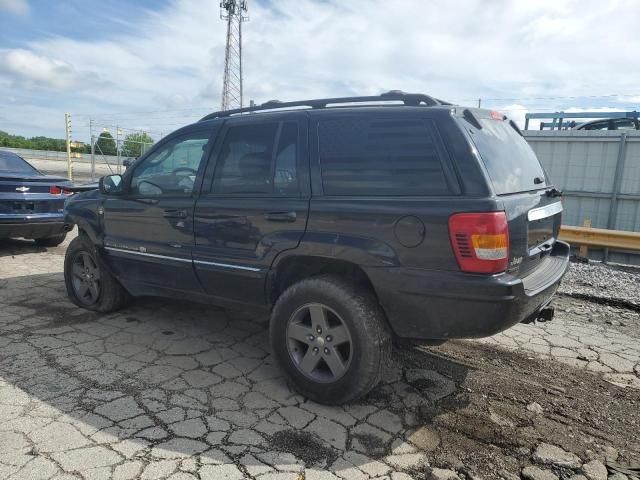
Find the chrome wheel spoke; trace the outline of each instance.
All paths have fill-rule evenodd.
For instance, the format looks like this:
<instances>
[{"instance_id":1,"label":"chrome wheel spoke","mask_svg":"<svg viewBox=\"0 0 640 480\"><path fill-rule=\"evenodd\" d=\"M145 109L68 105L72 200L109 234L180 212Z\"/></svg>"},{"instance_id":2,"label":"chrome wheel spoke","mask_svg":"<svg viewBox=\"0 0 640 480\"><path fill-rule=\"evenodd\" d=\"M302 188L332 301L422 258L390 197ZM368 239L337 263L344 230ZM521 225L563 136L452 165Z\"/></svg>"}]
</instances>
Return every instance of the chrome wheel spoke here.
<instances>
[{"instance_id":1,"label":"chrome wheel spoke","mask_svg":"<svg viewBox=\"0 0 640 480\"><path fill-rule=\"evenodd\" d=\"M323 354L323 359L331 371L333 376L337 378L342 376L345 371L346 366L341 357L338 351L334 348L330 348L327 353Z\"/></svg>"},{"instance_id":2,"label":"chrome wheel spoke","mask_svg":"<svg viewBox=\"0 0 640 480\"><path fill-rule=\"evenodd\" d=\"M87 283L83 282L78 286L77 291L78 295L81 299L85 299L87 294L89 291L89 287Z\"/></svg>"},{"instance_id":3,"label":"chrome wheel spoke","mask_svg":"<svg viewBox=\"0 0 640 480\"><path fill-rule=\"evenodd\" d=\"M94 282L89 282L88 286L88 290L90 294L91 298L91 300L95 302L97 300L99 293L98 287L96 283Z\"/></svg>"},{"instance_id":4,"label":"chrome wheel spoke","mask_svg":"<svg viewBox=\"0 0 640 480\"><path fill-rule=\"evenodd\" d=\"M300 369L307 374L311 375L317 366L321 357L318 353L314 351L313 347L309 347L306 353L302 359L299 365Z\"/></svg>"},{"instance_id":5,"label":"chrome wheel spoke","mask_svg":"<svg viewBox=\"0 0 640 480\"><path fill-rule=\"evenodd\" d=\"M94 276L95 277L98 273L99 275L99 270L96 264L93 259L89 257L87 264L88 273Z\"/></svg>"},{"instance_id":6,"label":"chrome wheel spoke","mask_svg":"<svg viewBox=\"0 0 640 480\"><path fill-rule=\"evenodd\" d=\"M72 267L72 272L73 276L82 279L84 274L84 270L80 264L76 263L74 263Z\"/></svg>"},{"instance_id":7,"label":"chrome wheel spoke","mask_svg":"<svg viewBox=\"0 0 640 480\"><path fill-rule=\"evenodd\" d=\"M306 344L310 344L313 340L315 338L313 332L309 327L299 324L291 323L288 328L288 337L295 340L302 342Z\"/></svg>"},{"instance_id":8,"label":"chrome wheel spoke","mask_svg":"<svg viewBox=\"0 0 640 480\"><path fill-rule=\"evenodd\" d=\"M333 345L339 345L346 342L350 341L349 335L345 326L344 325L340 325L328 329L327 334L327 342L329 342Z\"/></svg>"},{"instance_id":9,"label":"chrome wheel spoke","mask_svg":"<svg viewBox=\"0 0 640 480\"><path fill-rule=\"evenodd\" d=\"M309 310L313 328L317 333L321 333L326 331L328 329L327 312L323 306L317 304L309 307ZM317 331L318 327L321 331Z\"/></svg>"}]
</instances>

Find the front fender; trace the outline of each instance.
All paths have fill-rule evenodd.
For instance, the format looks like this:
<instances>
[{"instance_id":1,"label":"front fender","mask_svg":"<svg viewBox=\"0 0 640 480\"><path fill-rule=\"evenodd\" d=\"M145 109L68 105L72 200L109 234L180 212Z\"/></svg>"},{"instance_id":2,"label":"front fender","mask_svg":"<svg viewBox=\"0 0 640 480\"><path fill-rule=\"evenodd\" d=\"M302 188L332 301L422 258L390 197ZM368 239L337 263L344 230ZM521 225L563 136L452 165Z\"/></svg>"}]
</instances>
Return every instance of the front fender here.
<instances>
[{"instance_id":1,"label":"front fender","mask_svg":"<svg viewBox=\"0 0 640 480\"><path fill-rule=\"evenodd\" d=\"M78 229L86 234L95 246L101 247L103 238L102 229L103 225L102 220L102 215L98 212L102 207L103 202L96 190L77 194L69 198L65 205L65 222L71 224L77 225Z\"/></svg>"}]
</instances>

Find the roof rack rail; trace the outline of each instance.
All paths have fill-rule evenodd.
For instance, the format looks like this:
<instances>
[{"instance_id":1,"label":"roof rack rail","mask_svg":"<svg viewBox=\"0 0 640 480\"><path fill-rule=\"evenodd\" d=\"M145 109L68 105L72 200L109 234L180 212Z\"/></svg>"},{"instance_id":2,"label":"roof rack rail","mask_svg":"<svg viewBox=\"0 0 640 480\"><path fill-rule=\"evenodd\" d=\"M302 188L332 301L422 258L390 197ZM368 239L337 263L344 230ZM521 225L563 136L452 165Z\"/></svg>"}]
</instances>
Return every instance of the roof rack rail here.
<instances>
[{"instance_id":1,"label":"roof rack rail","mask_svg":"<svg viewBox=\"0 0 640 480\"><path fill-rule=\"evenodd\" d=\"M226 117L237 114L269 110L284 109L298 107L306 107L314 109L325 108L329 105L338 104L395 101L401 101L407 106L417 106L421 104L428 106L447 105L451 105L451 103L440 100L425 94L415 93L408 93L398 90L393 90L376 96L367 96L345 97L318 99L287 102L283 102L278 100L270 100L260 105L224 111L218 111L207 115L199 121L209 120L217 118Z\"/></svg>"}]
</instances>

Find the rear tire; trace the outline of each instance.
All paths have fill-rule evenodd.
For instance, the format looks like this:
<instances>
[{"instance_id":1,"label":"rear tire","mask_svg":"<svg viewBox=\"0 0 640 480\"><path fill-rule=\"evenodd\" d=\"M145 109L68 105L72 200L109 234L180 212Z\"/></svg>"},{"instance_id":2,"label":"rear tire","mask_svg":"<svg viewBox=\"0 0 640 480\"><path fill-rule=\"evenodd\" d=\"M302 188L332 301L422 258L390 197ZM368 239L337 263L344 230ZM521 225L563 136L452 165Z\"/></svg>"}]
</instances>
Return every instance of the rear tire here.
<instances>
[{"instance_id":1,"label":"rear tire","mask_svg":"<svg viewBox=\"0 0 640 480\"><path fill-rule=\"evenodd\" d=\"M49 237L37 238L34 239L36 245L46 247L54 247L60 245L66 238L66 232L61 234Z\"/></svg>"},{"instance_id":2,"label":"rear tire","mask_svg":"<svg viewBox=\"0 0 640 480\"><path fill-rule=\"evenodd\" d=\"M78 306L87 309L105 313L117 311L131 301L131 296L111 274L102 267L98 259L95 247L85 235L80 235L71 241L66 251L65 257L64 270L65 283L68 295L71 301Z\"/></svg>"},{"instance_id":3,"label":"rear tire","mask_svg":"<svg viewBox=\"0 0 640 480\"><path fill-rule=\"evenodd\" d=\"M270 325L270 334L273 353L296 390L309 399L326 404L342 404L356 400L365 395L378 384L391 351L391 338L383 311L371 292L337 276L321 276L303 280L289 287L278 299L273 310Z\"/></svg>"}]
</instances>

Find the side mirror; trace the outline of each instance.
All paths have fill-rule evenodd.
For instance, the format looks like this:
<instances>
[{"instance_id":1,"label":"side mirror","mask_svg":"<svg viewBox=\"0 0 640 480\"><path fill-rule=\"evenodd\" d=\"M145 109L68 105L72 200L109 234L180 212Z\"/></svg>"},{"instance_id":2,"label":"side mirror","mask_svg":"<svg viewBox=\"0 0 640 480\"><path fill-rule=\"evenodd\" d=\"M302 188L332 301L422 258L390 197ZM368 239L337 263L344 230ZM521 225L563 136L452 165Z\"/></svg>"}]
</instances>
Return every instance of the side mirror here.
<instances>
[{"instance_id":1,"label":"side mirror","mask_svg":"<svg viewBox=\"0 0 640 480\"><path fill-rule=\"evenodd\" d=\"M106 176L100 178L99 183L99 188L101 193L109 195L110 194L117 194L122 192L122 176L118 174L114 174Z\"/></svg>"}]
</instances>

